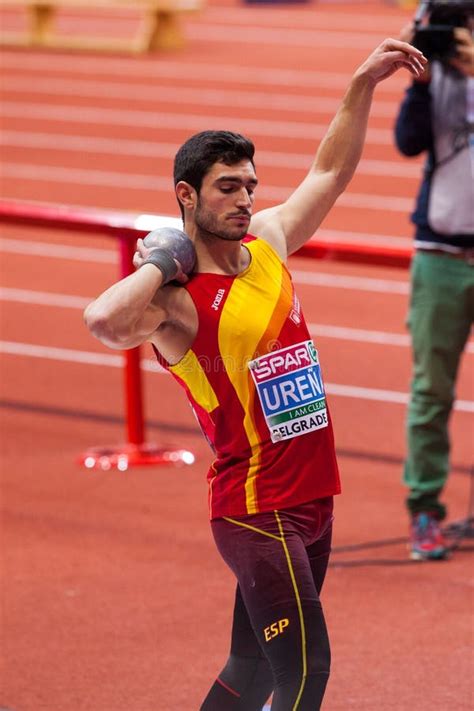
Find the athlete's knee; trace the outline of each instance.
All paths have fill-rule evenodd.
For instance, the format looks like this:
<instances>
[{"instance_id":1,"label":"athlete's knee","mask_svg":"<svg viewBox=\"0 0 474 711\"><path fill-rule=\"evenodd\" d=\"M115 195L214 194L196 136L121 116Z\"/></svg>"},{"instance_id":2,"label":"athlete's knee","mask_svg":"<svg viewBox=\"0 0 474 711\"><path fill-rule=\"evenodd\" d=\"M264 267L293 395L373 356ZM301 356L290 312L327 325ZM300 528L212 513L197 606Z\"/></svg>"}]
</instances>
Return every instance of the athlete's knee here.
<instances>
[{"instance_id":1,"label":"athlete's knee","mask_svg":"<svg viewBox=\"0 0 474 711\"><path fill-rule=\"evenodd\" d=\"M328 637L325 635L320 638L318 644L314 644L308 649L307 660L307 672L308 676L312 675L325 674L329 677L331 662L331 651Z\"/></svg>"},{"instance_id":2,"label":"athlete's knee","mask_svg":"<svg viewBox=\"0 0 474 711\"><path fill-rule=\"evenodd\" d=\"M303 677L329 677L331 662L331 653L329 640L325 625L321 625L318 634L308 633L305 646L298 645L298 648L286 649L284 654L278 660L274 660L273 669L277 685L295 684L300 683Z\"/></svg>"},{"instance_id":3,"label":"athlete's knee","mask_svg":"<svg viewBox=\"0 0 474 711\"><path fill-rule=\"evenodd\" d=\"M307 618L309 622L306 628L306 672L308 676L312 675L325 674L329 675L331 660L331 654L329 638L322 608L320 602L312 608L312 615L308 614Z\"/></svg>"},{"instance_id":4,"label":"athlete's knee","mask_svg":"<svg viewBox=\"0 0 474 711\"><path fill-rule=\"evenodd\" d=\"M318 679L323 677L328 678L330 674L330 652L321 652L320 649L318 654L308 655L306 662L306 668L301 663L289 664L286 669L280 670L280 673L276 673L277 684L292 684L301 683L302 678L306 678L306 683L311 685L319 683Z\"/></svg>"}]
</instances>

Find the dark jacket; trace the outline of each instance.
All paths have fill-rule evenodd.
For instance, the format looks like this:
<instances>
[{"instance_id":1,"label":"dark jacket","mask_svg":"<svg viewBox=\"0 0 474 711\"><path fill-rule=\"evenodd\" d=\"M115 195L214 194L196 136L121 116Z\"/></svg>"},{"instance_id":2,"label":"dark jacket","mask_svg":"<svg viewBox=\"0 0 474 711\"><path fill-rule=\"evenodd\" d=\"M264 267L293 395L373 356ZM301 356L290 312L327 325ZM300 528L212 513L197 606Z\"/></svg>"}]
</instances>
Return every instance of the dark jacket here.
<instances>
[{"instance_id":1,"label":"dark jacket","mask_svg":"<svg viewBox=\"0 0 474 711\"><path fill-rule=\"evenodd\" d=\"M474 235L449 236L435 232L430 227L427 220L431 175L435 163L434 146L431 118L431 97L429 84L418 82L413 82L406 92L405 98L401 104L395 127L395 134L396 144L401 153L407 156L416 156L426 151L427 157L414 212L411 217L416 227L415 238L417 242L426 242L444 244L466 248L474 247Z\"/></svg>"}]
</instances>

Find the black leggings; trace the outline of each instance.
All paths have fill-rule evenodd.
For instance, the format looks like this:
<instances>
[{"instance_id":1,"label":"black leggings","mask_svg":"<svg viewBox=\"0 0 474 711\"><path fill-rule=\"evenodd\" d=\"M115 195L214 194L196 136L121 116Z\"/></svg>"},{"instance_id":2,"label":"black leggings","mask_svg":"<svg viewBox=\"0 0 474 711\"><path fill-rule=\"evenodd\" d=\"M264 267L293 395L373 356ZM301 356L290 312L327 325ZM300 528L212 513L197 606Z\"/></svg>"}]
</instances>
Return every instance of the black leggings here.
<instances>
[{"instance_id":1,"label":"black leggings","mask_svg":"<svg viewBox=\"0 0 474 711\"><path fill-rule=\"evenodd\" d=\"M321 706L330 670L330 647L319 596L326 572L330 552L332 525L332 497L286 510L254 515L238 519L226 518L212 521L212 530L220 553L238 579L235 602L230 657L201 707L201 711L260 711L273 690L272 711L317 711Z\"/></svg>"}]
</instances>

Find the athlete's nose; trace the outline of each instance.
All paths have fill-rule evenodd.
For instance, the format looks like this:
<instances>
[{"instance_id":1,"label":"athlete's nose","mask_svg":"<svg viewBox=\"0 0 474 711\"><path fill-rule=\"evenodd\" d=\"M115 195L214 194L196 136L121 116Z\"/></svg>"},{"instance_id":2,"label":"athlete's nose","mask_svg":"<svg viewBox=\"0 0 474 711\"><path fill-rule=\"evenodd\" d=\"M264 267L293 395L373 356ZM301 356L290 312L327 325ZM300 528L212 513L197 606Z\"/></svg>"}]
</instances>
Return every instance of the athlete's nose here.
<instances>
[{"instance_id":1,"label":"athlete's nose","mask_svg":"<svg viewBox=\"0 0 474 711\"><path fill-rule=\"evenodd\" d=\"M237 199L237 203L236 203L239 207L243 207L248 208L252 205L251 195L245 187L242 187L238 194Z\"/></svg>"}]
</instances>

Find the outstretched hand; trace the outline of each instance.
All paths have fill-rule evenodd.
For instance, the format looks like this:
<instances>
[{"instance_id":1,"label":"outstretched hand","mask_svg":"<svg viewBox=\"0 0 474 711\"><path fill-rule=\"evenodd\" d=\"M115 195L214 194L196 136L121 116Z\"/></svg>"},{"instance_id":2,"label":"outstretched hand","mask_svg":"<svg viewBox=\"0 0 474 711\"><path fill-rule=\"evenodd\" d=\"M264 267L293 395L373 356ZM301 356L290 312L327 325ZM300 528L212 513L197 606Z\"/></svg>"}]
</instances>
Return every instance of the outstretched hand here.
<instances>
[{"instance_id":1,"label":"outstretched hand","mask_svg":"<svg viewBox=\"0 0 474 711\"><path fill-rule=\"evenodd\" d=\"M357 74L364 76L371 80L375 85L389 77L397 71L403 68L407 69L416 79L423 75L426 65L428 61L421 51L406 42L396 39L388 38L381 43L358 69Z\"/></svg>"}]
</instances>

